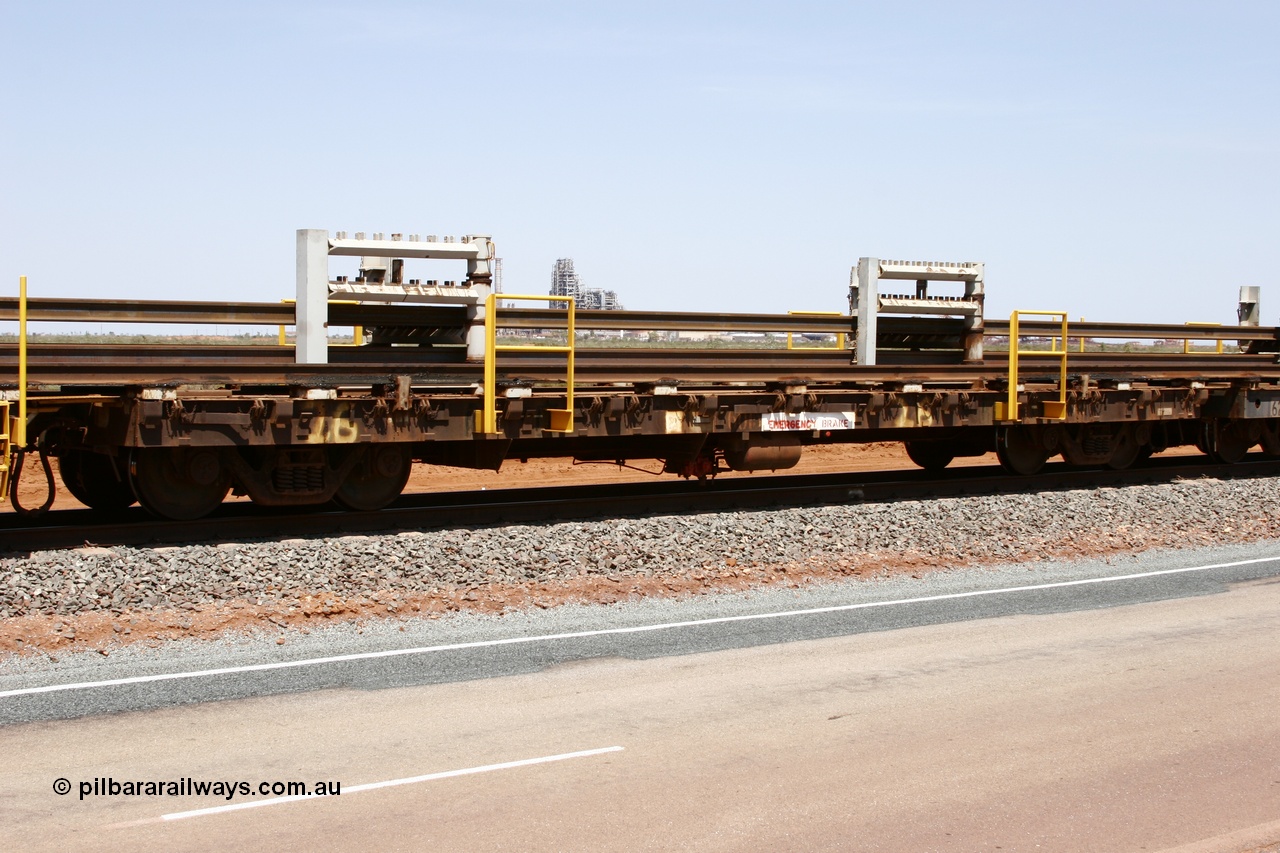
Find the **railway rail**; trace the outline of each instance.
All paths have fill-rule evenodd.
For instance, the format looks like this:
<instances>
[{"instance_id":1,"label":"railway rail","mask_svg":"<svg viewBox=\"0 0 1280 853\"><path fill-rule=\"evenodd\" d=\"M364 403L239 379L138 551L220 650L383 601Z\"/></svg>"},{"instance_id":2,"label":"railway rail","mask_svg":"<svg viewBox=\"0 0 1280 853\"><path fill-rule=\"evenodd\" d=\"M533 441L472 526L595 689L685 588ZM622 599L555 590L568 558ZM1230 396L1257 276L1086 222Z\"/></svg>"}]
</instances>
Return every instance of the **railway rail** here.
<instances>
[{"instance_id":1,"label":"railway rail","mask_svg":"<svg viewBox=\"0 0 1280 853\"><path fill-rule=\"evenodd\" d=\"M292 304L26 298L0 300L0 320L19 319L18 342L0 345L0 480L38 455L54 489L48 456L59 457L62 482L83 504L108 511L139 503L155 516L188 522L216 511L231 490L262 506L294 507L335 502L356 513L382 510L400 495L414 461L497 471L507 459L571 457L587 461L659 460L670 474L705 480L723 470L776 472L796 465L806 445L902 440L912 460L929 471L994 450L1009 473L1033 476L1057 455L1073 466L1127 468L1168 447L1195 445L1221 466L1239 462L1253 447L1280 457L1280 329L1260 325L1256 288L1243 288L1236 325L1070 323L1066 311L1017 311L1007 321L985 318L985 267L977 263L860 259L851 276L849 315L577 310L572 294L540 297L493 293L493 241L482 234L444 241L299 230L297 287ZM25 328L33 322L224 324L276 328L277 344L191 346L31 342ZM721 335L716 347L599 345L582 334L621 335ZM462 281L407 279L406 261L466 261ZM360 257L360 274L353 280L329 274L329 258ZM333 343L330 328L351 327L353 344ZM911 282L915 292L887 293L893 281ZM787 335L788 348L771 348L766 335ZM961 287L960 295L930 293L930 286ZM1106 341L1147 341L1119 352ZM551 300L555 308L527 308L530 300Z\"/></svg>"},{"instance_id":2,"label":"railway rail","mask_svg":"<svg viewBox=\"0 0 1280 853\"><path fill-rule=\"evenodd\" d=\"M174 324L241 326L294 325L296 318L296 306L284 303L54 298L29 298L27 313L30 322ZM575 326L581 331L755 332L759 333L836 334L851 331L855 315L832 315L711 312L575 310ZM1120 323L1074 320L1069 327L1073 338L1120 340L1234 341L1278 343L1276 327L1247 325ZM335 303L330 306L329 321L335 327L370 327L386 324L457 328L465 324L466 310L459 306L392 305ZM503 308L502 327L513 329L564 328L568 312L557 308ZM895 317L899 329L935 331L938 324L931 318ZM1023 332L1048 337L1059 327L1051 321L1022 321ZM0 296L0 321L17 321L19 311L18 298ZM984 334L1007 338L1011 326L1005 319L984 319Z\"/></svg>"},{"instance_id":3,"label":"railway rail","mask_svg":"<svg viewBox=\"0 0 1280 853\"><path fill-rule=\"evenodd\" d=\"M14 553L96 546L150 546L275 539L304 536L319 537L606 517L632 517L841 504L1037 492L1160 483L1204 477L1243 479L1280 476L1280 461L1256 454L1227 470L1203 458L1173 457L1156 459L1129 470L1076 469L1057 462L1033 477L1010 475L998 466L969 467L932 474L918 470L892 470L846 474L777 475L693 483L680 481L509 489L404 495L382 511L354 512L333 508L303 512L274 510L244 502L226 503L214 515L190 521L158 521L139 507L108 514L91 510L58 510L36 525L14 514L0 515L0 551Z\"/></svg>"},{"instance_id":4,"label":"railway rail","mask_svg":"<svg viewBox=\"0 0 1280 853\"><path fill-rule=\"evenodd\" d=\"M472 386L483 381L484 364L469 364L452 355L407 354L391 349L360 354L367 362L339 352L325 365L295 365L290 349L271 346L71 345L31 345L29 379L36 388L113 389L122 386L158 385L168 387L221 383L271 385L306 384L313 387L369 386L407 375L415 385L429 383L437 390ZM576 354L575 376L583 383L653 383L678 380L680 386L734 382L776 383L790 378L814 382L955 384L1005 382L1009 369L1007 353L989 353L982 365L922 364L850 366L847 354L775 350L606 349L580 348ZM1274 354L1209 354L1096 352L1076 355L1071 361L1072 375L1089 374L1096 380L1139 376L1147 380L1177 380L1192 376L1205 380L1264 380L1276 367ZM564 361L533 352L521 352L504 359L504 378L514 382L563 382ZM1056 366L1048 356L1023 357L1023 364L1030 376L1046 382ZM0 371L17 365L13 346L0 345Z\"/></svg>"}]
</instances>

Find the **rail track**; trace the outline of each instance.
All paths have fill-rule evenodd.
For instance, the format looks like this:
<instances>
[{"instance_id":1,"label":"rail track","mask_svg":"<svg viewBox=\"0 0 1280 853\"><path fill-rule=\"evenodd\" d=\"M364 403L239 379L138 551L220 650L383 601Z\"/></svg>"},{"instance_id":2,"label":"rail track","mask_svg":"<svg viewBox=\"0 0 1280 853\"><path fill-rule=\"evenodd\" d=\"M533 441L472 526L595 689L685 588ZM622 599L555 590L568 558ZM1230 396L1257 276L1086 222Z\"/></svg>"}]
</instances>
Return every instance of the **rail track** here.
<instances>
[{"instance_id":1,"label":"rail track","mask_svg":"<svg viewBox=\"0 0 1280 853\"><path fill-rule=\"evenodd\" d=\"M34 526L12 513L0 517L0 552L18 553L96 545L166 545L341 535L606 517L641 516L1033 492L1158 483L1191 478L1244 479L1280 476L1280 460L1255 453L1232 467L1184 457L1150 459L1143 465L1122 471L1074 468L1063 463L1050 464L1039 476L1013 476L997 466L954 468L937 474L915 469L853 473L761 476L705 482L681 481L407 494L386 509L374 512L353 512L324 508L301 512L238 502L225 504L213 515L193 521L160 521L138 507L110 515L87 510L55 510Z\"/></svg>"}]
</instances>

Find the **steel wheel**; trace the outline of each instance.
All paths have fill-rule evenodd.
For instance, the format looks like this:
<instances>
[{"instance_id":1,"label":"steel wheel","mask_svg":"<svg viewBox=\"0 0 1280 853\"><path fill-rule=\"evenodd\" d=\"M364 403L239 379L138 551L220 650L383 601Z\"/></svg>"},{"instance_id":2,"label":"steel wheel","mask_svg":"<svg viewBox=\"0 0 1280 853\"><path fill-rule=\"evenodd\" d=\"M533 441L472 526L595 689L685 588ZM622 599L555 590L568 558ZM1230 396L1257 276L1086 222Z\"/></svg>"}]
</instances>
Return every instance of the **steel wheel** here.
<instances>
[{"instance_id":1,"label":"steel wheel","mask_svg":"<svg viewBox=\"0 0 1280 853\"><path fill-rule=\"evenodd\" d=\"M996 445L997 456L1002 466L1011 473L1022 475L1033 475L1042 470L1049 456L1037 432L1025 427L1015 425L1000 428L997 432Z\"/></svg>"},{"instance_id":2,"label":"steel wheel","mask_svg":"<svg viewBox=\"0 0 1280 853\"><path fill-rule=\"evenodd\" d=\"M935 472L945 469L954 460L955 455L950 446L944 443L935 441L906 441L904 444L906 452L911 461L926 471Z\"/></svg>"},{"instance_id":3,"label":"steel wheel","mask_svg":"<svg viewBox=\"0 0 1280 853\"><path fill-rule=\"evenodd\" d=\"M63 454L58 461L60 476L66 489L80 502L93 509L104 511L112 511L124 509L135 503L136 499L126 477L119 477L112 459L105 455L74 449Z\"/></svg>"},{"instance_id":4,"label":"steel wheel","mask_svg":"<svg viewBox=\"0 0 1280 853\"><path fill-rule=\"evenodd\" d=\"M373 511L385 507L398 497L406 484L412 469L412 458L407 446L395 444L371 446L362 452L362 457L350 471L334 495L335 502L348 509L359 511Z\"/></svg>"},{"instance_id":5,"label":"steel wheel","mask_svg":"<svg viewBox=\"0 0 1280 853\"><path fill-rule=\"evenodd\" d=\"M137 499L147 510L160 517L177 520L191 520L205 516L221 504L231 485L230 473L224 467L216 450L201 448L135 448L130 457L129 480Z\"/></svg>"},{"instance_id":6,"label":"steel wheel","mask_svg":"<svg viewBox=\"0 0 1280 853\"><path fill-rule=\"evenodd\" d=\"M1234 464L1243 460L1253 442L1249 440L1248 427L1245 423L1234 420L1214 420L1206 422L1204 433L1205 450L1215 462L1226 464Z\"/></svg>"},{"instance_id":7,"label":"steel wheel","mask_svg":"<svg viewBox=\"0 0 1280 853\"><path fill-rule=\"evenodd\" d=\"M1280 423L1275 420L1268 420L1264 425L1260 435L1260 443L1264 454L1270 457L1275 457L1280 456Z\"/></svg>"},{"instance_id":8,"label":"steel wheel","mask_svg":"<svg viewBox=\"0 0 1280 853\"><path fill-rule=\"evenodd\" d=\"M1123 470L1129 468L1141 458L1143 445L1138 444L1133 431L1128 425L1122 425L1118 434L1115 438L1112 454L1107 463L1107 467L1113 470Z\"/></svg>"}]
</instances>

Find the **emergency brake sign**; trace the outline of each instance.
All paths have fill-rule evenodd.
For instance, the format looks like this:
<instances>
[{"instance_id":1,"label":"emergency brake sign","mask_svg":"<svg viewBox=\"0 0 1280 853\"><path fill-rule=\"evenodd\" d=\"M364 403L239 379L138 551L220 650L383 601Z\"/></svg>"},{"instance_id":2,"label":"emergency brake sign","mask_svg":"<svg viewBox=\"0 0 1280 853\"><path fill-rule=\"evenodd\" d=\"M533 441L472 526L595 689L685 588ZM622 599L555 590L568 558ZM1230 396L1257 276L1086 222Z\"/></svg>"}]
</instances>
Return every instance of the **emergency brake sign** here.
<instances>
[{"instance_id":1,"label":"emergency brake sign","mask_svg":"<svg viewBox=\"0 0 1280 853\"><path fill-rule=\"evenodd\" d=\"M771 413L762 415L761 431L804 431L849 430L856 428L856 412L817 413L799 412L801 413Z\"/></svg>"}]
</instances>

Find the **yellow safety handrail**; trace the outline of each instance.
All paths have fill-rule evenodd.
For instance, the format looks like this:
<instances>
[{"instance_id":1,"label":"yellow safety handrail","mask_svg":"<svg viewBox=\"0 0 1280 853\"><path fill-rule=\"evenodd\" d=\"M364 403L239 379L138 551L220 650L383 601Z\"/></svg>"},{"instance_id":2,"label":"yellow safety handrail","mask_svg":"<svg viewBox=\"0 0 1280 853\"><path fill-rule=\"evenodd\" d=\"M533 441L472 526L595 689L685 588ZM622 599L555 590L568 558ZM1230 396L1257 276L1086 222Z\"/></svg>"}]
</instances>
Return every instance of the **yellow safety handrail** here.
<instances>
[{"instance_id":1,"label":"yellow safety handrail","mask_svg":"<svg viewBox=\"0 0 1280 853\"><path fill-rule=\"evenodd\" d=\"M837 333L835 347L817 346L793 346L793 332L787 331L787 350L808 350L837 349L841 350L845 348L846 336L844 332ZM812 311L788 311L788 315L811 316L845 316L840 312Z\"/></svg>"},{"instance_id":2,"label":"yellow safety handrail","mask_svg":"<svg viewBox=\"0 0 1280 853\"><path fill-rule=\"evenodd\" d=\"M1221 323L1203 322L1186 322L1185 326L1213 327L1222 325ZM1216 354L1222 354L1224 351L1224 343L1222 338L1217 338ZM1183 353L1188 355L1191 351L1190 346L1190 339L1183 339Z\"/></svg>"},{"instance_id":3,"label":"yellow safety handrail","mask_svg":"<svg viewBox=\"0 0 1280 853\"><path fill-rule=\"evenodd\" d=\"M28 342L27 323L28 319L27 300L27 276L21 276L19 287L18 374L19 414L11 440L16 443L19 449L24 449L27 444L27 413L28 405L27 394Z\"/></svg>"},{"instance_id":4,"label":"yellow safety handrail","mask_svg":"<svg viewBox=\"0 0 1280 853\"><path fill-rule=\"evenodd\" d=\"M489 435L498 433L496 403L496 362L498 352L522 352L537 351L565 353L567 358L566 408L548 410L552 420L548 431L570 433L574 432L573 411L575 377L575 298L566 296L500 294L501 299L508 300L562 302L567 304L567 342L566 346L546 345L497 345L497 300L500 295L490 293L485 301L485 331L484 400L478 432Z\"/></svg>"},{"instance_id":5,"label":"yellow safety handrail","mask_svg":"<svg viewBox=\"0 0 1280 853\"><path fill-rule=\"evenodd\" d=\"M1060 360L1059 401L1044 401L1042 418L1062 420L1066 418L1067 400L1068 317L1065 311L1015 310L1010 317L1009 358L1009 371L1007 401L1002 412L997 412L1001 420L1019 420L1018 385L1019 357L1025 355L1057 356ZM1061 338L1062 346L1058 347L1055 337L1050 350L1029 350L1020 348L1019 319L1023 316L1045 316L1061 318Z\"/></svg>"},{"instance_id":6,"label":"yellow safety handrail","mask_svg":"<svg viewBox=\"0 0 1280 853\"><path fill-rule=\"evenodd\" d=\"M364 342L364 330L362 325L353 326L353 344L333 344L336 346L361 346ZM278 346L287 346L286 324L280 324L278 327ZM329 304L360 304L357 300L329 300ZM281 304L296 304L296 299L291 298L281 299Z\"/></svg>"},{"instance_id":7,"label":"yellow safety handrail","mask_svg":"<svg viewBox=\"0 0 1280 853\"><path fill-rule=\"evenodd\" d=\"M10 405L8 401L0 401L0 430L4 430L0 434L0 504L5 503L8 497L9 486L11 449L10 444L10 426L9 413Z\"/></svg>"},{"instance_id":8,"label":"yellow safety handrail","mask_svg":"<svg viewBox=\"0 0 1280 853\"><path fill-rule=\"evenodd\" d=\"M28 356L27 313L27 276L19 276L18 318L18 418L11 421L9 401L0 401L0 451L0 504L8 498L14 444L20 450L26 448L27 404L27 362Z\"/></svg>"}]
</instances>

